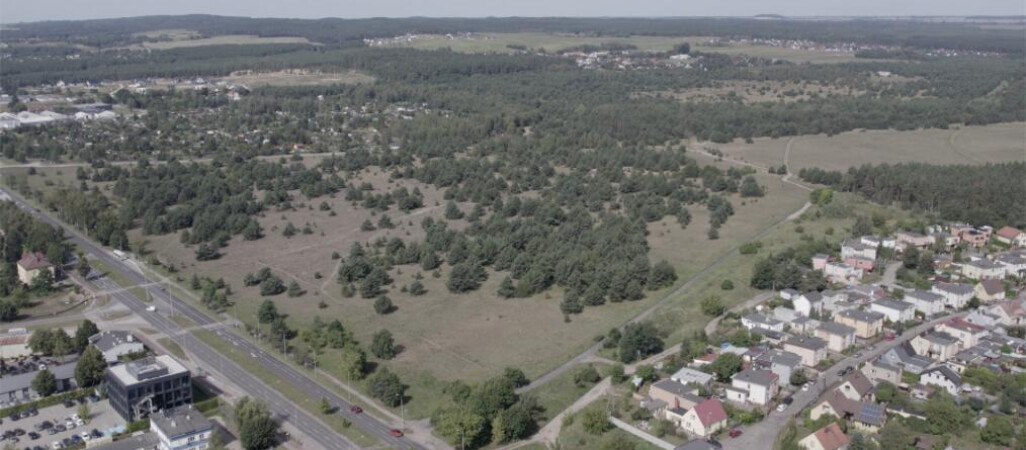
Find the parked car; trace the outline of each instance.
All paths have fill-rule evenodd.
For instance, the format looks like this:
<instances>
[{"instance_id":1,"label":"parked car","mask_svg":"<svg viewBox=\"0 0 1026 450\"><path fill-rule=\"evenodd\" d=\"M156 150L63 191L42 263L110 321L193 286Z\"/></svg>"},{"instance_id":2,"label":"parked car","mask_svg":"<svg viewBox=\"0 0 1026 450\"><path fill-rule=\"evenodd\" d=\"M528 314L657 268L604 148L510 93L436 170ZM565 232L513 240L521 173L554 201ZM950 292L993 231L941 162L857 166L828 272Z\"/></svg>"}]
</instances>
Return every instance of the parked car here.
<instances>
[{"instance_id":1,"label":"parked car","mask_svg":"<svg viewBox=\"0 0 1026 450\"><path fill-rule=\"evenodd\" d=\"M786 409L788 405L782 403L778 405L778 406L776 409L777 412L782 412Z\"/></svg>"},{"instance_id":2,"label":"parked car","mask_svg":"<svg viewBox=\"0 0 1026 450\"><path fill-rule=\"evenodd\" d=\"M810 389L811 385L811 383L805 383L802 387L802 391L807 391Z\"/></svg>"},{"instance_id":3,"label":"parked car","mask_svg":"<svg viewBox=\"0 0 1026 450\"><path fill-rule=\"evenodd\" d=\"M356 414L362 413L363 411L361 407L356 405L351 405L349 409L350 412Z\"/></svg>"},{"instance_id":4,"label":"parked car","mask_svg":"<svg viewBox=\"0 0 1026 450\"><path fill-rule=\"evenodd\" d=\"M55 450L61 449L63 448L63 444L59 441L55 441L51 443L51 448Z\"/></svg>"},{"instance_id":5,"label":"parked car","mask_svg":"<svg viewBox=\"0 0 1026 450\"><path fill-rule=\"evenodd\" d=\"M390 429L389 432L392 436L397 437L402 437L404 434L401 430L397 429Z\"/></svg>"},{"instance_id":6,"label":"parked car","mask_svg":"<svg viewBox=\"0 0 1026 450\"><path fill-rule=\"evenodd\" d=\"M736 438L742 435L743 431L735 428L729 432L729 437L732 438Z\"/></svg>"}]
</instances>

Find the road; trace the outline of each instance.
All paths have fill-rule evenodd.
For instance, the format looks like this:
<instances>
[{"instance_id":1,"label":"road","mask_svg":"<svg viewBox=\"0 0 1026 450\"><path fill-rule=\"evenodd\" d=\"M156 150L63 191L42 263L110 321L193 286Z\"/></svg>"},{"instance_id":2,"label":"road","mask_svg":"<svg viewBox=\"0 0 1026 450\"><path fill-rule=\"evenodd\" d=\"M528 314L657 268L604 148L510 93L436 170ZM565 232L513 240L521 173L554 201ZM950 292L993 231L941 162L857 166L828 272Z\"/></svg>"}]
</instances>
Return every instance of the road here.
<instances>
[{"instance_id":1,"label":"road","mask_svg":"<svg viewBox=\"0 0 1026 450\"><path fill-rule=\"evenodd\" d=\"M321 449L355 449L359 447L352 443L234 362L184 330L167 315L173 312L192 321L198 326L211 330L245 354L250 354L264 368L313 399L326 398L342 412L351 422L390 447L405 449L425 448L411 440L392 436L388 425L367 414L348 414L349 404L341 397L287 364L264 351L259 347L185 302L154 285L141 274L133 270L109 252L47 214L32 207L17 194L0 188L0 194L6 193L19 207L51 225L64 229L66 236L84 252L92 255L137 285L143 286L150 296L160 302L155 313L146 310L149 305L129 291L121 288L109 278L101 278L93 282L100 288L111 291L111 295L198 359L202 366L221 373L229 381L237 385L250 396L266 401L273 412L313 439Z\"/></svg>"},{"instance_id":2,"label":"road","mask_svg":"<svg viewBox=\"0 0 1026 450\"><path fill-rule=\"evenodd\" d=\"M828 387L833 387L840 379L838 372L848 366L857 367L861 364L877 357L892 348L913 338L940 323L958 317L963 317L969 313L960 312L932 320L919 325L907 331L893 341L885 341L873 350L863 352L860 358L850 357L843 359L830 368L822 372L814 387L806 391L797 391L793 396L793 403L782 412L771 411L764 420L752 426L743 428L744 434L738 438L732 439L728 437L721 440L724 450L758 448L766 448L766 444L775 442L779 431L785 427L789 419L799 416L805 408L815 402Z\"/></svg>"}]
</instances>

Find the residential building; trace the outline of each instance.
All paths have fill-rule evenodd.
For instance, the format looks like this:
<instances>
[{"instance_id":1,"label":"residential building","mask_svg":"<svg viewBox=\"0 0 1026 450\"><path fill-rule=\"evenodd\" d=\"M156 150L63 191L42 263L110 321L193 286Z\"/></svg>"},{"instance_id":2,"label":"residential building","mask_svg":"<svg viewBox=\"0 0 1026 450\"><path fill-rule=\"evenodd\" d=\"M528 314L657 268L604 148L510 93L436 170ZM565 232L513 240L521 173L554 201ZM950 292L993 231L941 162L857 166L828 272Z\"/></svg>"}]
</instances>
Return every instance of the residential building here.
<instances>
[{"instance_id":1,"label":"residential building","mask_svg":"<svg viewBox=\"0 0 1026 450\"><path fill-rule=\"evenodd\" d=\"M954 235L941 231L931 233L931 237L934 239L935 245L940 245L946 249L951 249L958 245L961 240L959 236Z\"/></svg>"},{"instance_id":2,"label":"residential building","mask_svg":"<svg viewBox=\"0 0 1026 450\"><path fill-rule=\"evenodd\" d=\"M844 264L853 267L857 269L863 273L868 272L872 272L875 267L875 260L857 257L849 257L842 260Z\"/></svg>"},{"instance_id":3,"label":"residential building","mask_svg":"<svg viewBox=\"0 0 1026 450\"><path fill-rule=\"evenodd\" d=\"M861 280L864 271L846 263L828 262L824 267L823 272L826 279L835 283L853 283Z\"/></svg>"},{"instance_id":4,"label":"residential building","mask_svg":"<svg viewBox=\"0 0 1026 450\"><path fill-rule=\"evenodd\" d=\"M823 296L817 292L811 291L800 295L793 301L793 305L796 312L807 317L814 311L818 314L822 314L823 308Z\"/></svg>"},{"instance_id":5,"label":"residential building","mask_svg":"<svg viewBox=\"0 0 1026 450\"><path fill-rule=\"evenodd\" d=\"M158 450L204 450L209 448L213 432L213 424L190 404L158 412L150 416L150 429L158 438Z\"/></svg>"},{"instance_id":6,"label":"residential building","mask_svg":"<svg viewBox=\"0 0 1026 450\"><path fill-rule=\"evenodd\" d=\"M823 339L828 343L827 348L831 351L840 353L854 346L855 340L855 329L851 327L835 322L824 322L815 330L814 336Z\"/></svg>"},{"instance_id":7,"label":"residential building","mask_svg":"<svg viewBox=\"0 0 1026 450\"><path fill-rule=\"evenodd\" d=\"M976 297L982 302L991 302L1004 300L1006 296L1003 282L998 279L985 279L976 285L975 290Z\"/></svg>"},{"instance_id":8,"label":"residential building","mask_svg":"<svg viewBox=\"0 0 1026 450\"><path fill-rule=\"evenodd\" d=\"M1005 267L1004 268L1005 276L1013 276L1021 278L1026 278L1026 258L1017 254L1006 253L1004 254L996 255L994 258L994 262Z\"/></svg>"},{"instance_id":9,"label":"residential building","mask_svg":"<svg viewBox=\"0 0 1026 450\"><path fill-rule=\"evenodd\" d=\"M1019 300L1008 300L993 305L988 308L988 312L997 317L1000 324L1006 326L1020 326L1026 324L1026 308L1023 307L1023 302Z\"/></svg>"},{"instance_id":10,"label":"residential building","mask_svg":"<svg viewBox=\"0 0 1026 450\"><path fill-rule=\"evenodd\" d=\"M924 249L934 244L933 236L927 236L916 232L906 231L900 231L895 234L897 248L902 251L909 246L913 246L920 249Z\"/></svg>"},{"instance_id":11,"label":"residential building","mask_svg":"<svg viewBox=\"0 0 1026 450\"><path fill-rule=\"evenodd\" d=\"M771 371L763 370L748 369L738 373L732 377L731 386L736 394L732 398L730 390L728 393L728 398L739 403L750 403L758 405L766 405L775 397L779 391L779 385L778 376ZM738 396L737 391L745 391L744 396Z\"/></svg>"},{"instance_id":12,"label":"residential building","mask_svg":"<svg viewBox=\"0 0 1026 450\"><path fill-rule=\"evenodd\" d=\"M1026 234L1015 228L1010 226L1005 226L995 232L994 237L997 241L1014 246L1026 246Z\"/></svg>"},{"instance_id":13,"label":"residential building","mask_svg":"<svg viewBox=\"0 0 1026 450\"><path fill-rule=\"evenodd\" d=\"M690 409L683 417L678 426L691 436L704 438L710 436L727 427L728 420L728 416L721 402L715 397L710 397Z\"/></svg>"},{"instance_id":14,"label":"residential building","mask_svg":"<svg viewBox=\"0 0 1026 450\"><path fill-rule=\"evenodd\" d=\"M41 252L29 252L25 251L16 263L18 276L19 281L26 285L31 285L35 278L44 272L48 272L52 277L54 274L54 267Z\"/></svg>"},{"instance_id":15,"label":"residential building","mask_svg":"<svg viewBox=\"0 0 1026 450\"><path fill-rule=\"evenodd\" d=\"M685 385L693 384L701 386L706 386L710 385L714 378L711 374L687 367L683 367L676 372L671 376L671 380L672 380Z\"/></svg>"},{"instance_id":16,"label":"residential building","mask_svg":"<svg viewBox=\"0 0 1026 450\"><path fill-rule=\"evenodd\" d=\"M955 318L949 321L944 322L935 327L937 331L946 333L952 336L959 341L961 351L970 348L978 344L982 338L990 334L988 329L980 325L974 324L960 318Z\"/></svg>"},{"instance_id":17,"label":"residential building","mask_svg":"<svg viewBox=\"0 0 1026 450\"><path fill-rule=\"evenodd\" d=\"M987 327L993 327L1001 324L1001 318L988 310L980 309L973 309L965 319L968 322Z\"/></svg>"},{"instance_id":18,"label":"residential building","mask_svg":"<svg viewBox=\"0 0 1026 450\"><path fill-rule=\"evenodd\" d=\"M827 341L816 337L806 337L794 337L785 341L783 345L784 351L796 354L801 358L802 364L808 367L814 367L827 356Z\"/></svg>"},{"instance_id":19,"label":"residential building","mask_svg":"<svg viewBox=\"0 0 1026 450\"><path fill-rule=\"evenodd\" d=\"M875 386L873 382L860 371L855 371L844 378L841 383L836 389L846 397L852 400L866 402L875 402Z\"/></svg>"},{"instance_id":20,"label":"residential building","mask_svg":"<svg viewBox=\"0 0 1026 450\"><path fill-rule=\"evenodd\" d=\"M885 316L884 314L878 312L855 309L850 309L839 313L835 315L834 320L844 325L854 328L856 337L864 339L868 339L876 336L882 332Z\"/></svg>"},{"instance_id":21,"label":"residential building","mask_svg":"<svg viewBox=\"0 0 1026 450\"><path fill-rule=\"evenodd\" d=\"M909 342L917 354L925 356L938 361L943 362L957 354L960 349L959 341L948 333L934 331L923 335L917 336Z\"/></svg>"},{"instance_id":22,"label":"residential building","mask_svg":"<svg viewBox=\"0 0 1026 450\"><path fill-rule=\"evenodd\" d=\"M876 260L877 256L877 246L867 245L860 241L852 240L845 240L841 245L841 259L856 258L866 259L872 261Z\"/></svg>"},{"instance_id":23,"label":"residential building","mask_svg":"<svg viewBox=\"0 0 1026 450\"><path fill-rule=\"evenodd\" d=\"M974 296L974 291L973 286L961 283L936 282L931 288L931 292L943 297L945 307L956 310L964 308Z\"/></svg>"},{"instance_id":24,"label":"residential building","mask_svg":"<svg viewBox=\"0 0 1026 450\"><path fill-rule=\"evenodd\" d=\"M941 313L944 309L944 297L929 291L917 290L904 291L904 301L913 304L918 311L928 317Z\"/></svg>"},{"instance_id":25,"label":"residential building","mask_svg":"<svg viewBox=\"0 0 1026 450\"><path fill-rule=\"evenodd\" d=\"M990 239L991 234L984 229L977 229L973 228L971 229L962 231L958 236L962 241L973 247L982 247L986 245Z\"/></svg>"},{"instance_id":26,"label":"residential building","mask_svg":"<svg viewBox=\"0 0 1026 450\"><path fill-rule=\"evenodd\" d=\"M108 364L113 364L119 361L122 356L145 351L145 346L133 336L132 332L124 331L105 330L90 337L89 342L104 354L105 359Z\"/></svg>"},{"instance_id":27,"label":"residential building","mask_svg":"<svg viewBox=\"0 0 1026 450\"><path fill-rule=\"evenodd\" d=\"M897 366L888 363L881 358L877 358L869 361L862 369L862 372L871 380L876 383L886 381L897 386L901 383L901 374L902 370Z\"/></svg>"},{"instance_id":28,"label":"residential building","mask_svg":"<svg viewBox=\"0 0 1026 450\"><path fill-rule=\"evenodd\" d=\"M799 294L796 290L789 288L780 291L778 295L781 298L785 300L793 300L797 298Z\"/></svg>"},{"instance_id":29,"label":"residential building","mask_svg":"<svg viewBox=\"0 0 1026 450\"><path fill-rule=\"evenodd\" d=\"M883 314L888 321L895 323L900 323L912 320L914 319L915 305L907 302L887 298L883 298L870 303L870 311L877 312Z\"/></svg>"},{"instance_id":30,"label":"residential building","mask_svg":"<svg viewBox=\"0 0 1026 450\"><path fill-rule=\"evenodd\" d=\"M821 323L820 321L803 316L799 316L790 323L792 333L804 335L811 335L814 331Z\"/></svg>"},{"instance_id":31,"label":"residential building","mask_svg":"<svg viewBox=\"0 0 1026 450\"><path fill-rule=\"evenodd\" d=\"M826 265L829 260L829 255L823 254L816 254L811 257L812 266L813 270L824 270Z\"/></svg>"},{"instance_id":32,"label":"residential building","mask_svg":"<svg viewBox=\"0 0 1026 450\"><path fill-rule=\"evenodd\" d=\"M786 324L793 322L796 318L802 317L794 309L788 308L784 306L778 306L772 310L772 318L785 323Z\"/></svg>"},{"instance_id":33,"label":"residential building","mask_svg":"<svg viewBox=\"0 0 1026 450\"><path fill-rule=\"evenodd\" d=\"M878 248L888 248L892 249L896 248L897 243L895 239L887 237L871 236L862 236L860 240L863 244L872 246Z\"/></svg>"},{"instance_id":34,"label":"residential building","mask_svg":"<svg viewBox=\"0 0 1026 450\"><path fill-rule=\"evenodd\" d=\"M920 374L920 384L939 387L944 389L953 396L957 396L962 384L960 375L948 367L942 365L928 370Z\"/></svg>"},{"instance_id":35,"label":"residential building","mask_svg":"<svg viewBox=\"0 0 1026 450\"><path fill-rule=\"evenodd\" d=\"M159 355L145 358L107 368L105 377L111 406L127 421L131 422L148 416L157 411L184 405L191 404L192 400L191 374L183 365L169 355Z\"/></svg>"},{"instance_id":36,"label":"residential building","mask_svg":"<svg viewBox=\"0 0 1026 450\"><path fill-rule=\"evenodd\" d=\"M31 401L41 398L32 386L32 382L38 374L39 370L15 374L4 375L0 383L0 401L12 404ZM75 389L77 385L75 377L75 367L78 361L73 361L44 367L51 372L56 380L57 393Z\"/></svg>"},{"instance_id":37,"label":"residential building","mask_svg":"<svg viewBox=\"0 0 1026 450\"><path fill-rule=\"evenodd\" d=\"M883 406L872 403L852 400L836 389L824 395L824 397L810 410L810 419L816 420L825 415L841 418L845 420L856 429L864 432L876 434L886 421L885 410Z\"/></svg>"},{"instance_id":38,"label":"residential building","mask_svg":"<svg viewBox=\"0 0 1026 450\"><path fill-rule=\"evenodd\" d=\"M902 370L917 374L921 373L934 364L933 360L927 357L918 354L915 348L908 341L896 346L883 353L880 358L882 362L898 367Z\"/></svg>"},{"instance_id":39,"label":"residential building","mask_svg":"<svg viewBox=\"0 0 1026 450\"><path fill-rule=\"evenodd\" d=\"M800 356L791 352L775 350L769 350L758 358L755 362L757 367L761 369L767 369L774 373L778 376L778 382L781 387L786 386L790 383L791 376L796 370L800 370L802 360Z\"/></svg>"},{"instance_id":40,"label":"residential building","mask_svg":"<svg viewBox=\"0 0 1026 450\"><path fill-rule=\"evenodd\" d=\"M784 328L784 323L780 321L763 315L758 313L753 313L742 317L741 322L743 326L749 330L755 329L755 328L780 332L782 332Z\"/></svg>"},{"instance_id":41,"label":"residential building","mask_svg":"<svg viewBox=\"0 0 1026 450\"><path fill-rule=\"evenodd\" d=\"M799 446L805 450L843 450L847 448L850 439L840 428L836 422L832 422L822 428L812 433L799 441Z\"/></svg>"},{"instance_id":42,"label":"residential building","mask_svg":"<svg viewBox=\"0 0 1026 450\"><path fill-rule=\"evenodd\" d=\"M676 408L689 409L702 400L697 394L698 390L696 387L687 385L671 379L664 379L656 382L651 385L648 396L652 399L662 402L669 408Z\"/></svg>"},{"instance_id":43,"label":"residential building","mask_svg":"<svg viewBox=\"0 0 1026 450\"><path fill-rule=\"evenodd\" d=\"M980 258L961 264L961 274L967 278L977 280L992 280L1001 279L1006 276L1005 270L1005 266L994 262L984 258Z\"/></svg>"}]
</instances>

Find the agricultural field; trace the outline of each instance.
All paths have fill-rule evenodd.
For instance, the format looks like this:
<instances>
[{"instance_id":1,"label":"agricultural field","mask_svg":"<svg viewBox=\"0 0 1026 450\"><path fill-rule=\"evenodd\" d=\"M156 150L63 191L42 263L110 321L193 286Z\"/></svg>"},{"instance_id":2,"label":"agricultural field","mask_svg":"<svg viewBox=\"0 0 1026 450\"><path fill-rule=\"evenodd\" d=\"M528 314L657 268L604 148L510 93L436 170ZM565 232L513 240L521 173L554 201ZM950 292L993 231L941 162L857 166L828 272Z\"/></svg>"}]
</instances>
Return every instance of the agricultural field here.
<instances>
[{"instance_id":1,"label":"agricultural field","mask_svg":"<svg viewBox=\"0 0 1026 450\"><path fill-rule=\"evenodd\" d=\"M223 35L204 38L197 38L187 37L180 39L174 39L166 41L148 42L127 46L126 48L131 49L164 50L178 48L195 47L219 45L243 45L266 44L314 44L302 37L264 37L253 35Z\"/></svg>"},{"instance_id":2,"label":"agricultural field","mask_svg":"<svg viewBox=\"0 0 1026 450\"><path fill-rule=\"evenodd\" d=\"M784 164L785 151L791 140L790 165L792 172L808 167L817 167L829 170L845 170L849 167L872 163L925 162L935 164L980 164L1026 160L1026 139L1024 135L1026 124L1019 122L979 126L963 126L946 129L930 129L910 131L882 130L865 130L846 132L834 136L818 135L789 138L756 138L751 145L739 140L724 145L702 143L701 147L718 149L727 157L766 167Z\"/></svg>"},{"instance_id":3,"label":"agricultural field","mask_svg":"<svg viewBox=\"0 0 1026 450\"><path fill-rule=\"evenodd\" d=\"M374 81L374 77L354 71L339 73L328 73L312 72L301 70L289 70L285 71L265 72L239 71L221 79L228 82L242 84L250 88L255 88L265 86L304 86L338 84L370 83Z\"/></svg>"},{"instance_id":4,"label":"agricultural field","mask_svg":"<svg viewBox=\"0 0 1026 450\"><path fill-rule=\"evenodd\" d=\"M607 43L630 44L643 51L662 52L671 50L675 45L688 41L695 41L706 38L694 37L635 36L628 37L598 36L582 36L566 34L534 33L481 33L483 34L459 35L451 38L443 35L420 35L407 39L397 39L388 41L382 46L400 46L430 50L444 48L449 48L456 52L473 53L497 52L504 53L511 51L510 46L522 46L533 50L555 52L583 45L598 45Z\"/></svg>"}]
</instances>

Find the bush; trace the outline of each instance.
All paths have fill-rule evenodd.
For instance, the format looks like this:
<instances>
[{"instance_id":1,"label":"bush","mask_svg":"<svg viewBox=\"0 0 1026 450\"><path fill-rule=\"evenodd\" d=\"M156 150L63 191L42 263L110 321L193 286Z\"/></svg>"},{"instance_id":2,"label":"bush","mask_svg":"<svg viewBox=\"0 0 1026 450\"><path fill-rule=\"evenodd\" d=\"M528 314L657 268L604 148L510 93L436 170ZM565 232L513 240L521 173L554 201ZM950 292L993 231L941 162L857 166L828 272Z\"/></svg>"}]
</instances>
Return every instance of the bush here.
<instances>
[{"instance_id":1,"label":"bush","mask_svg":"<svg viewBox=\"0 0 1026 450\"><path fill-rule=\"evenodd\" d=\"M734 285L732 281L730 280L724 280L721 284L720 286L722 290L730 290L734 289Z\"/></svg>"}]
</instances>

